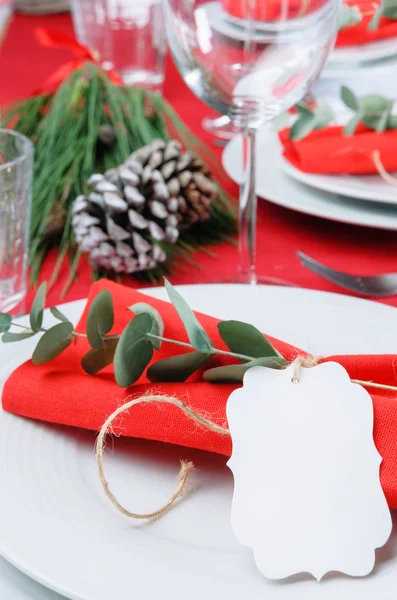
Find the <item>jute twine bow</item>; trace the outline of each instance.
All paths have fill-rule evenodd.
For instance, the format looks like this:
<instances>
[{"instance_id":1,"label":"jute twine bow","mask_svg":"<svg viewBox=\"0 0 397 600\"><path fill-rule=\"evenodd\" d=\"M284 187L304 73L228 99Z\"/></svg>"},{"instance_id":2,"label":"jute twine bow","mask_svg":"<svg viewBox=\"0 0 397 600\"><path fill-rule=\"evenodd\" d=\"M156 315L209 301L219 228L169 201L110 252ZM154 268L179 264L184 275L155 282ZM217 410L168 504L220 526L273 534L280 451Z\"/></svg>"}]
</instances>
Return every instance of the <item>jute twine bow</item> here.
<instances>
[{"instance_id":1,"label":"jute twine bow","mask_svg":"<svg viewBox=\"0 0 397 600\"><path fill-rule=\"evenodd\" d=\"M103 462L104 452L106 445L106 438L115 420L122 414L140 404L159 403L170 404L177 407L190 419L199 425L208 430L224 436L230 436L230 430L213 422L195 411L184 402L173 396L154 394L150 393L130 400L115 410L107 419L101 428L96 443L96 457L99 474L102 486L106 495L118 511L130 518L145 520L157 518L166 512L178 499L184 495L188 488L194 471L194 463L181 460L176 490L164 505L155 511L148 513L134 513L125 508L114 495L105 476ZM322 358L318 356L298 356L291 364L293 368L292 383L297 384L300 380L300 368L310 368L318 365ZM397 392L397 387L374 382L351 379L351 382L367 387L393 391Z\"/></svg>"}]
</instances>

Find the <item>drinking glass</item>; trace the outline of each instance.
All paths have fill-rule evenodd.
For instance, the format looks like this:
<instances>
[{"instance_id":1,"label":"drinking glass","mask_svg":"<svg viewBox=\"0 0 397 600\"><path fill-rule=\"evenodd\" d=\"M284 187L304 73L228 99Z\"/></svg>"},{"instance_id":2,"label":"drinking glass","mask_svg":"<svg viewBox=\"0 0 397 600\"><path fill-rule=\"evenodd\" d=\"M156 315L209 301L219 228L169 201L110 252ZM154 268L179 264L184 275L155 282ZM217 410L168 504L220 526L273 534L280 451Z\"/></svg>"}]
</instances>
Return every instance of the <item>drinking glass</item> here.
<instances>
[{"instance_id":1,"label":"drinking glass","mask_svg":"<svg viewBox=\"0 0 397 600\"><path fill-rule=\"evenodd\" d=\"M33 144L25 137L13 131L0 129L0 312L8 312L20 306L26 294L27 255L30 217L32 182Z\"/></svg>"},{"instance_id":2,"label":"drinking glass","mask_svg":"<svg viewBox=\"0 0 397 600\"><path fill-rule=\"evenodd\" d=\"M302 99L319 76L335 41L339 0L214 0L163 0L166 27L169 45L175 61L186 83L198 97L218 112L229 117L243 133L243 160L244 174L240 192L239 221L240 235L239 240L240 258L236 281L244 283L270 282L266 279L258 279L256 272L255 247L257 200L255 190L256 163L266 170L260 156L256 157L256 133L259 127L276 117ZM219 18L229 19L228 12L233 4L238 6L238 36L224 35L224 23L220 23ZM218 18L213 19L215 5Z\"/></svg>"},{"instance_id":3,"label":"drinking glass","mask_svg":"<svg viewBox=\"0 0 397 600\"><path fill-rule=\"evenodd\" d=\"M164 80L164 59L166 43L160 0L72 0L72 12L75 31L77 39L86 46L97 51L103 67L108 70L115 70L120 74L127 85L134 84L151 89L160 90Z\"/></svg>"}]
</instances>

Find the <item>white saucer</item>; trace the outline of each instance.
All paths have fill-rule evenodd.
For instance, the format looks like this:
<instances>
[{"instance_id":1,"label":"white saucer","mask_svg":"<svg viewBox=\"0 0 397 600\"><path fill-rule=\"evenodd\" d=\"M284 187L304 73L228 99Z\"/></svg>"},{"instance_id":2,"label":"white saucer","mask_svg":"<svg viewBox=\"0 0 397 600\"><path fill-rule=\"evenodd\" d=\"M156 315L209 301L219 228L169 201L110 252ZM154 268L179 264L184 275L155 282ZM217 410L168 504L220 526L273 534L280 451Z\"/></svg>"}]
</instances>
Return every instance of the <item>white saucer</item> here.
<instances>
[{"instance_id":1,"label":"white saucer","mask_svg":"<svg viewBox=\"0 0 397 600\"><path fill-rule=\"evenodd\" d=\"M340 222L397 231L397 209L387 204L356 200L340 195L318 190L294 180L283 171L282 166L281 146L276 135L264 127L258 134L258 145L257 156L260 157L261 165L257 170L257 189L258 195L275 204L303 213ZM226 147L222 158L223 166L230 177L236 182L240 182L242 178L241 138L237 136Z\"/></svg>"},{"instance_id":2,"label":"white saucer","mask_svg":"<svg viewBox=\"0 0 397 600\"><path fill-rule=\"evenodd\" d=\"M377 567L370 577L353 578L332 574L319 583L307 575L274 583L261 576L255 566L251 550L240 545L233 535L230 521L233 481L224 457L163 444L117 438L106 456L107 476L116 495L131 509L141 510L157 507L174 489L179 457L192 458L199 468L193 492L162 518L150 523L133 522L117 512L105 496L100 484L94 457L94 433L47 425L0 411L0 475L2 486L0 497L0 553L36 580L74 600L121 600L125 598L188 600L243 600L368 600L392 598L397 586L397 536L395 532L385 548L377 551ZM179 288L192 308L226 319L247 319L262 330L299 346L314 354L353 353L391 353L395 351L395 332L397 328L397 311L389 306L335 294L291 288L207 285L198 285ZM31 339L17 344L0 347L0 378L2 382L14 368L28 358L33 346ZM64 305L63 311L74 323L83 309L84 301ZM148 290L149 295L165 298L164 288Z\"/></svg>"}]
</instances>

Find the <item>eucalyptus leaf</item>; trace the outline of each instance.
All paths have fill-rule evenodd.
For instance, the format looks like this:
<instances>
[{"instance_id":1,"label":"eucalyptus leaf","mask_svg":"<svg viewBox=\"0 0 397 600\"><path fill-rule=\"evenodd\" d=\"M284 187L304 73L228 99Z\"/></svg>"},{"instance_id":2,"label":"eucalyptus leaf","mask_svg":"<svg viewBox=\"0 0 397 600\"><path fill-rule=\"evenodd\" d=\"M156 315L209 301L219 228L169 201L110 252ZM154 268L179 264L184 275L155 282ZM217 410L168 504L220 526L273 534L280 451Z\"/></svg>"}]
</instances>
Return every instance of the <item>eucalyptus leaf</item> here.
<instances>
[{"instance_id":1,"label":"eucalyptus leaf","mask_svg":"<svg viewBox=\"0 0 397 600\"><path fill-rule=\"evenodd\" d=\"M194 349L203 354L208 354L213 352L213 344L205 331L198 321L193 312L180 294L175 289L168 280L164 278L166 290L171 301L184 325L190 342Z\"/></svg>"},{"instance_id":2,"label":"eucalyptus leaf","mask_svg":"<svg viewBox=\"0 0 397 600\"><path fill-rule=\"evenodd\" d=\"M376 122L375 130L378 132L382 132L386 130L388 126L389 118L391 110L391 106L390 108L385 110L381 116L379 118L377 124ZM365 121L364 119L364 123L366 124Z\"/></svg>"},{"instance_id":3,"label":"eucalyptus leaf","mask_svg":"<svg viewBox=\"0 0 397 600\"><path fill-rule=\"evenodd\" d=\"M388 119L392 109L393 105L392 101L384 97L377 95L369 95L363 98L362 98L360 103L362 108L363 115L362 116L362 121L367 127L379 131L383 131L382 127L385 119L386 127L388 123Z\"/></svg>"},{"instance_id":4,"label":"eucalyptus leaf","mask_svg":"<svg viewBox=\"0 0 397 600\"><path fill-rule=\"evenodd\" d=\"M338 30L340 31L346 28L357 24L362 21L362 16L360 10L357 6L349 6L344 3L340 5L338 16Z\"/></svg>"},{"instance_id":5,"label":"eucalyptus leaf","mask_svg":"<svg viewBox=\"0 0 397 600\"><path fill-rule=\"evenodd\" d=\"M171 357L157 362L150 366L147 372L147 376L150 381L155 383L160 382L184 382L204 364L213 358L213 354L202 354L197 352L193 352Z\"/></svg>"},{"instance_id":6,"label":"eucalyptus leaf","mask_svg":"<svg viewBox=\"0 0 397 600\"><path fill-rule=\"evenodd\" d=\"M151 360L153 355L153 345L146 337L151 330L153 325L153 318L148 313L142 313L133 318L124 330L119 340L114 357L114 371L116 380L119 386L123 387L127 387L136 381L141 375Z\"/></svg>"},{"instance_id":7,"label":"eucalyptus leaf","mask_svg":"<svg viewBox=\"0 0 397 600\"><path fill-rule=\"evenodd\" d=\"M383 5L383 15L392 20L397 20L397 0L383 0L383 3L380 4Z\"/></svg>"},{"instance_id":8,"label":"eucalyptus leaf","mask_svg":"<svg viewBox=\"0 0 397 600\"><path fill-rule=\"evenodd\" d=\"M32 360L34 364L39 365L47 362L58 356L60 354L72 343L73 335L73 325L70 323L59 323L46 331L40 339L33 353Z\"/></svg>"},{"instance_id":9,"label":"eucalyptus leaf","mask_svg":"<svg viewBox=\"0 0 397 600\"><path fill-rule=\"evenodd\" d=\"M314 114L314 112L312 109L302 102L298 103L295 106L296 111L301 115L303 115L310 116Z\"/></svg>"},{"instance_id":10,"label":"eucalyptus leaf","mask_svg":"<svg viewBox=\"0 0 397 600\"><path fill-rule=\"evenodd\" d=\"M51 314L60 321L63 322L68 323L71 321L56 307L51 307L50 310Z\"/></svg>"},{"instance_id":11,"label":"eucalyptus leaf","mask_svg":"<svg viewBox=\"0 0 397 600\"><path fill-rule=\"evenodd\" d=\"M346 124L343 131L344 135L352 135L355 133L356 129L360 122L362 117L361 113L358 113L358 114L351 118Z\"/></svg>"},{"instance_id":12,"label":"eucalyptus leaf","mask_svg":"<svg viewBox=\"0 0 397 600\"><path fill-rule=\"evenodd\" d=\"M379 27L381 16L382 18L384 8L383 6L383 2L381 2L377 8L372 18L368 24L368 29L371 31L375 30Z\"/></svg>"},{"instance_id":13,"label":"eucalyptus leaf","mask_svg":"<svg viewBox=\"0 0 397 600\"><path fill-rule=\"evenodd\" d=\"M390 115L388 121L388 129L397 129L397 115Z\"/></svg>"},{"instance_id":14,"label":"eucalyptus leaf","mask_svg":"<svg viewBox=\"0 0 397 600\"><path fill-rule=\"evenodd\" d=\"M315 114L312 112L308 113L302 113L292 126L289 133L290 139L294 140L298 140L302 139L308 135L314 128L315 124Z\"/></svg>"},{"instance_id":15,"label":"eucalyptus leaf","mask_svg":"<svg viewBox=\"0 0 397 600\"><path fill-rule=\"evenodd\" d=\"M279 353L257 328L249 324L239 321L231 320L218 323L218 329L221 337L231 351L235 353L241 354L255 358L259 358L275 356L281 357Z\"/></svg>"},{"instance_id":16,"label":"eucalyptus leaf","mask_svg":"<svg viewBox=\"0 0 397 600\"><path fill-rule=\"evenodd\" d=\"M133 305L128 308L136 314L146 313L152 315L153 320L152 330L149 332L153 335L157 336L162 337L164 332L164 323L162 318L159 312L150 305L142 302ZM151 338L151 341L154 347L159 351L161 347L161 340Z\"/></svg>"},{"instance_id":17,"label":"eucalyptus leaf","mask_svg":"<svg viewBox=\"0 0 397 600\"><path fill-rule=\"evenodd\" d=\"M103 290L95 297L89 309L86 328L88 340L92 348L96 349L100 349L102 346L103 337L112 329L114 322L114 313L112 296L108 290Z\"/></svg>"},{"instance_id":18,"label":"eucalyptus leaf","mask_svg":"<svg viewBox=\"0 0 397 600\"><path fill-rule=\"evenodd\" d=\"M2 337L2 342L4 343L8 343L17 342L22 340L27 339L37 334L35 333L37 332L29 331L25 331L23 332L18 333L8 332L4 333Z\"/></svg>"},{"instance_id":19,"label":"eucalyptus leaf","mask_svg":"<svg viewBox=\"0 0 397 600\"><path fill-rule=\"evenodd\" d=\"M81 360L82 367L88 374L93 375L100 371L109 365L113 363L115 353L118 342L118 339L105 339L100 349L91 349L85 354Z\"/></svg>"},{"instance_id":20,"label":"eucalyptus leaf","mask_svg":"<svg viewBox=\"0 0 397 600\"><path fill-rule=\"evenodd\" d=\"M47 283L43 282L38 289L34 299L30 315L30 325L33 332L37 332L41 329L43 321L43 315L45 303Z\"/></svg>"},{"instance_id":21,"label":"eucalyptus leaf","mask_svg":"<svg viewBox=\"0 0 397 600\"><path fill-rule=\"evenodd\" d=\"M265 358L261 358L239 365L229 365L221 367L217 367L206 371L203 376L205 381L217 383L238 382L242 382L245 373L249 369L255 366L261 366L276 369L281 369L286 367L288 363L283 357L266 357Z\"/></svg>"},{"instance_id":22,"label":"eucalyptus leaf","mask_svg":"<svg viewBox=\"0 0 397 600\"><path fill-rule=\"evenodd\" d=\"M346 86L342 86L341 89L341 98L345 105L349 108L355 111L359 110L360 109L360 105L359 101L351 89Z\"/></svg>"},{"instance_id":23,"label":"eucalyptus leaf","mask_svg":"<svg viewBox=\"0 0 397 600\"><path fill-rule=\"evenodd\" d=\"M332 109L329 105L325 104L317 107L314 112L315 116L315 122L314 127L316 130L325 128L331 121L335 119L335 115Z\"/></svg>"},{"instance_id":24,"label":"eucalyptus leaf","mask_svg":"<svg viewBox=\"0 0 397 600\"><path fill-rule=\"evenodd\" d=\"M3 333L8 331L11 325L12 321L12 316L7 313L0 313L0 333Z\"/></svg>"}]
</instances>

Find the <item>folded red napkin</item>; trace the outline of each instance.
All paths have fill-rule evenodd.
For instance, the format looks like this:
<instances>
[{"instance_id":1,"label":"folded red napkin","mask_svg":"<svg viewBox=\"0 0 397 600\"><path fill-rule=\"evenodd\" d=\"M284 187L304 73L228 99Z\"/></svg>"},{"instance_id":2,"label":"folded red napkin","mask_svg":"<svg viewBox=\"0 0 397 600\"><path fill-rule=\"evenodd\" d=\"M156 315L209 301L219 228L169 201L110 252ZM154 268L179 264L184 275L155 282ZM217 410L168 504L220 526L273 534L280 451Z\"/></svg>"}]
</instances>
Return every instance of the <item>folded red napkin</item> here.
<instances>
[{"instance_id":1,"label":"folded red napkin","mask_svg":"<svg viewBox=\"0 0 397 600\"><path fill-rule=\"evenodd\" d=\"M342 29L338 34L336 42L336 46L348 46L367 43L386 38L397 36L397 21L382 17L377 28L373 30L367 28L379 4L368 0L345 0L346 4L357 7L360 11L362 15L362 19L360 23ZM272 2L256 2L254 8L254 18L258 21L272 21L281 17L293 19L315 11L325 3L325 0L290 0L286 3L281 0L276 0ZM249 14L250 9L248 0L222 0L223 9L233 17L243 19Z\"/></svg>"},{"instance_id":2,"label":"folded red napkin","mask_svg":"<svg viewBox=\"0 0 397 600\"><path fill-rule=\"evenodd\" d=\"M26 362L11 375L5 384L2 401L5 410L30 418L93 430L100 429L107 417L131 394L138 395L154 389L159 393L175 395L186 402L195 410L206 415L219 424L226 424L225 408L228 397L237 386L232 384L213 384L202 381L201 373L195 373L187 383L151 384L144 376L128 390L119 388L114 380L111 366L96 376L85 375L80 366L80 358L88 348L87 341L79 339L76 345L72 345L59 357L42 366L34 366L31 361ZM206 450L230 456L232 443L229 438L198 427L173 405L146 404L137 406L127 414L123 414L122 421L116 431L122 435L157 440ZM375 442L383 460L381 468L381 480L389 505L397 508L397 393L377 390L372 395L375 416L374 429ZM149 303L161 313L165 322L165 336L183 340L187 339L175 310L171 304L146 296L128 288L103 280L93 286L89 295L88 306L99 290L108 289L113 297L115 308L115 321L114 332L120 332L131 318L131 312L125 309L140 300ZM375 381L396 386L396 356L375 355L371 356L333 356L325 360L335 360L345 366L351 378ZM195 313L217 347L225 349L217 329L218 320L208 316ZM286 343L269 338L288 361L302 354L300 350ZM163 344L160 352L155 352L155 361L181 352L181 348L170 344ZM77 329L84 332L87 313L87 307ZM213 364L224 364L230 360L216 358Z\"/></svg>"},{"instance_id":3,"label":"folded red napkin","mask_svg":"<svg viewBox=\"0 0 397 600\"><path fill-rule=\"evenodd\" d=\"M379 133L360 124L354 135L347 136L343 134L343 126L330 126L320 130L315 130L301 140L291 140L289 136L289 129L282 130L279 135L280 140L284 148L283 155L289 162L302 171L310 173L337 174L373 174L378 172L372 155L377 149L380 154L380 158L385 169L389 172L397 171L397 129L391 130Z\"/></svg>"}]
</instances>

